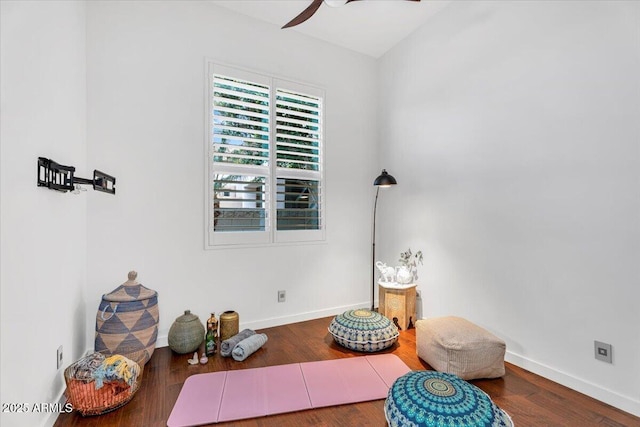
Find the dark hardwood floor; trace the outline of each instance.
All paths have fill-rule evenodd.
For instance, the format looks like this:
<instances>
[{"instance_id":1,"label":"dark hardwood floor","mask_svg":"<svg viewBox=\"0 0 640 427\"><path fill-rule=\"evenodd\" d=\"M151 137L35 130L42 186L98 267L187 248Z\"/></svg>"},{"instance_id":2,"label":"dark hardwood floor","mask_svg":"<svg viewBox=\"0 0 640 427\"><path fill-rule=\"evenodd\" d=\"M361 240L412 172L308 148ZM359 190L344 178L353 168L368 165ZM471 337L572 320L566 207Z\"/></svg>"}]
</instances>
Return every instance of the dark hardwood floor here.
<instances>
[{"instance_id":1,"label":"dark hardwood floor","mask_svg":"<svg viewBox=\"0 0 640 427\"><path fill-rule=\"evenodd\" d=\"M235 362L232 358L212 357L206 365L187 365L187 359L192 355L176 355L167 347L156 349L152 358L145 367L141 387L135 396L126 406L105 415L84 418L76 413L60 414L55 427L82 426L102 427L119 426L165 426L185 379L191 375L216 371L242 369L302 362L361 356L335 344L327 329L331 317L260 330L270 338L265 346L243 362ZM495 403L509 414L517 427L536 426L599 426L640 427L640 419L603 403L507 363L505 376L501 379L471 381L491 396ZM383 411L384 400L318 409L213 425L218 426L371 426L380 427L387 426ZM414 371L431 368L417 357L415 349L415 329L401 332L399 342L386 352L396 354Z\"/></svg>"}]
</instances>

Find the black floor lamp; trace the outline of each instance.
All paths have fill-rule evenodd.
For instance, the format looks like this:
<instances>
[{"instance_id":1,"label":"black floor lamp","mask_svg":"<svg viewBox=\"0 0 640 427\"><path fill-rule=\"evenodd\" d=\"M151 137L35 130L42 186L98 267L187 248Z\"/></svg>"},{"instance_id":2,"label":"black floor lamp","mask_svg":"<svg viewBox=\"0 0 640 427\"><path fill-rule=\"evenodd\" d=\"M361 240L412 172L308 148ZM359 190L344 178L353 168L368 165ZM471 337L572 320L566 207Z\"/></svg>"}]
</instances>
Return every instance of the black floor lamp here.
<instances>
[{"instance_id":1,"label":"black floor lamp","mask_svg":"<svg viewBox=\"0 0 640 427\"><path fill-rule=\"evenodd\" d=\"M393 176L389 175L384 168L381 173L374 181L373 185L377 187L374 205L373 218L372 248L372 300L371 311L374 311L375 307L375 246L376 215L378 195L380 187L388 187L392 185L396 185L397 183L396 179Z\"/></svg>"}]
</instances>

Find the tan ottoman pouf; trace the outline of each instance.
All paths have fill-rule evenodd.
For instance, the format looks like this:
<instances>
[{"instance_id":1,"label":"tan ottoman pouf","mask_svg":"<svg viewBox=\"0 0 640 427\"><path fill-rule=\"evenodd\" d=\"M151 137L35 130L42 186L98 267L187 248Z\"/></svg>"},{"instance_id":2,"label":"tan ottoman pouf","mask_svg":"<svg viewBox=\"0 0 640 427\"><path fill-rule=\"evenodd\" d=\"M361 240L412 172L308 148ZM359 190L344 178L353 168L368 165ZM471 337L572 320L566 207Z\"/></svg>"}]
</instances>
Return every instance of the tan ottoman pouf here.
<instances>
[{"instance_id":1,"label":"tan ottoman pouf","mask_svg":"<svg viewBox=\"0 0 640 427\"><path fill-rule=\"evenodd\" d=\"M418 320L416 324L416 346L418 356L426 362L434 369L438 371L454 374L466 380L481 378L495 378L503 376L505 372L504 364L505 342L488 331L460 317L450 316Z\"/></svg>"}]
</instances>

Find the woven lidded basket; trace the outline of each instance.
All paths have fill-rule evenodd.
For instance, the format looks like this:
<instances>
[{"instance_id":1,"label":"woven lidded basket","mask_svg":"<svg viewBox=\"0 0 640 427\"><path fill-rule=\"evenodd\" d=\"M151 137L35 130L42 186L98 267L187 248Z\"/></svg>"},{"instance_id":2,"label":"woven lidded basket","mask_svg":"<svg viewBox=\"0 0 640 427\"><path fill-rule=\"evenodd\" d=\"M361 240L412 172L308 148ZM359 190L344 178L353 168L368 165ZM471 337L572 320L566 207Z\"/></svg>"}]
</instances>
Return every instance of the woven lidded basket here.
<instances>
[{"instance_id":1,"label":"woven lidded basket","mask_svg":"<svg viewBox=\"0 0 640 427\"><path fill-rule=\"evenodd\" d=\"M107 355L119 354L133 360L142 366L150 359L154 351L158 332L159 311L158 306L158 296L156 291L146 288L135 280L138 274L134 271L128 273L128 280L108 294L103 295L96 317L96 327L95 350Z\"/></svg>"},{"instance_id":2,"label":"woven lidded basket","mask_svg":"<svg viewBox=\"0 0 640 427\"><path fill-rule=\"evenodd\" d=\"M132 399L139 388L142 380L143 369L142 365L136 364L138 373L132 385L127 384L124 380L110 381L104 381L102 387L96 389L96 382L89 374L90 369L87 369L87 361L94 355L88 355L69 366L64 372L64 376L67 388L65 392L68 402L72 404L73 409L78 412L83 416L89 416L100 415L118 409L127 403Z\"/></svg>"}]
</instances>

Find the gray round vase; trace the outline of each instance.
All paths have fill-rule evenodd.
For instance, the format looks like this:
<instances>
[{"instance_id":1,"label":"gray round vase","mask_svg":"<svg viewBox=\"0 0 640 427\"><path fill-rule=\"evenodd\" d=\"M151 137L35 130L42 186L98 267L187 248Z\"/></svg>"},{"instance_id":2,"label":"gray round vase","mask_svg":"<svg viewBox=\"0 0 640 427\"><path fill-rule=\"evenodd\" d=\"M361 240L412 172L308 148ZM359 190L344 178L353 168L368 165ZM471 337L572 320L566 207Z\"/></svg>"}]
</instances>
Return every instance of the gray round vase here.
<instances>
[{"instance_id":1,"label":"gray round vase","mask_svg":"<svg viewBox=\"0 0 640 427\"><path fill-rule=\"evenodd\" d=\"M191 314L190 310L185 310L184 315L179 316L174 322L170 328L168 336L168 343L170 348L175 352L181 354L191 353L197 351L204 339L205 329L197 315Z\"/></svg>"}]
</instances>

